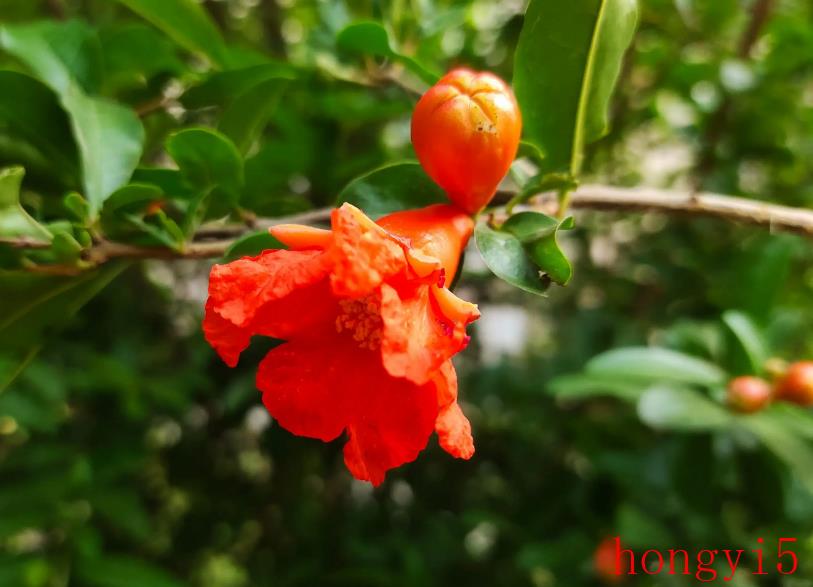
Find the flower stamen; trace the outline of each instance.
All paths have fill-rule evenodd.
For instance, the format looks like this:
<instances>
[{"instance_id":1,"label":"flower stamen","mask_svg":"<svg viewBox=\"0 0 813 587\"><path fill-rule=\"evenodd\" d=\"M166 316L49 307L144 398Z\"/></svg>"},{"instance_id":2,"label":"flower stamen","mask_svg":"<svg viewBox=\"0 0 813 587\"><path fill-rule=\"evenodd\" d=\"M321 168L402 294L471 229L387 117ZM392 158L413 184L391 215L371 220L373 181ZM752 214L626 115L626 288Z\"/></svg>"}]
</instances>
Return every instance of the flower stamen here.
<instances>
[{"instance_id":1,"label":"flower stamen","mask_svg":"<svg viewBox=\"0 0 813 587\"><path fill-rule=\"evenodd\" d=\"M373 295L358 299L347 299L339 301L339 307L340 311L335 321L335 325L337 333L348 332L352 338L362 349L375 350L379 348L382 340L383 323L380 313L380 302Z\"/></svg>"}]
</instances>

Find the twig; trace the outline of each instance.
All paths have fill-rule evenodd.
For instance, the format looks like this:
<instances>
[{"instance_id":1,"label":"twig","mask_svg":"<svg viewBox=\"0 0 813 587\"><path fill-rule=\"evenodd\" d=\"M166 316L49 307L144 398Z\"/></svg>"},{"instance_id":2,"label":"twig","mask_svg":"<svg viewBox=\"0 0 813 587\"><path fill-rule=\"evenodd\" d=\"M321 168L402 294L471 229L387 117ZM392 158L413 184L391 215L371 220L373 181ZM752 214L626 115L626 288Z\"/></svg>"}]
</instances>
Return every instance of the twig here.
<instances>
[{"instance_id":1,"label":"twig","mask_svg":"<svg viewBox=\"0 0 813 587\"><path fill-rule=\"evenodd\" d=\"M694 193L648 188L622 188L599 185L583 185L571 193L570 207L574 209L616 212L637 212L652 211L675 215L702 216L757 226L775 232L785 232L799 234L813 239L813 210L776 205L756 200L710 193ZM322 208L291 216L273 219L257 219L252 227L242 226L212 227L202 229L195 236L195 240L179 251L164 247L147 247L109 241L98 242L84 252L84 259L91 264L100 264L115 258L146 259L200 259L221 257L234 243L237 237L283 223L322 224L329 222L331 208ZM558 208L557 194L552 192L537 195L524 206L518 206L516 210L532 210L555 214ZM34 242L29 239L4 239L3 243L22 248L41 248L42 243ZM505 192L495 197L495 202L504 204L512 194Z\"/></svg>"}]
</instances>

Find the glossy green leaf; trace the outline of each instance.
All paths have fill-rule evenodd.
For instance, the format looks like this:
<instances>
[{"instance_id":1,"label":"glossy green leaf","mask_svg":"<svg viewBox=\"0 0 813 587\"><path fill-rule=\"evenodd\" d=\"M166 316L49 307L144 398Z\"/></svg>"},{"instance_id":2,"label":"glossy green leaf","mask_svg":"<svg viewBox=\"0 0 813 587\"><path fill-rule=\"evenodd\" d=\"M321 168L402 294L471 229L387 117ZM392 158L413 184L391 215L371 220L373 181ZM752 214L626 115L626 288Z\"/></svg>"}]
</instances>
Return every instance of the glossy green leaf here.
<instances>
[{"instance_id":1,"label":"glossy green leaf","mask_svg":"<svg viewBox=\"0 0 813 587\"><path fill-rule=\"evenodd\" d=\"M760 331L750 318L744 313L734 310L730 310L723 314L722 319L725 324L733 334L739 344L746 355L750 364L752 373L760 373L768 357L768 352L766 343Z\"/></svg>"},{"instance_id":2,"label":"glossy green leaf","mask_svg":"<svg viewBox=\"0 0 813 587\"><path fill-rule=\"evenodd\" d=\"M557 239L558 230L572 228L573 224L572 217L561 221L545 214L534 212L522 212L512 216L500 227L501 231L511 233L521 241L532 262L553 281L561 285L567 284L572 276L572 266L564 253L559 246Z\"/></svg>"},{"instance_id":3,"label":"glossy green leaf","mask_svg":"<svg viewBox=\"0 0 813 587\"><path fill-rule=\"evenodd\" d=\"M397 211L414 208L418 208L447 201L445 194L426 174L417 162L404 162L378 168L353 180L339 193L337 205L348 202L358 207L371 217L376 218Z\"/></svg>"},{"instance_id":4,"label":"glossy green leaf","mask_svg":"<svg viewBox=\"0 0 813 587\"><path fill-rule=\"evenodd\" d=\"M577 177L581 170L584 146L605 135L608 125L607 113L609 101L620 71L624 54L632 39L637 19L637 0L585 0L577 2L563 2L559 0L530 0L515 55L513 85L522 110L525 137L546 152L546 168L553 170L568 170Z\"/></svg>"},{"instance_id":5,"label":"glossy green leaf","mask_svg":"<svg viewBox=\"0 0 813 587\"><path fill-rule=\"evenodd\" d=\"M0 71L0 129L5 129L11 136L32 146L42 157L42 166L69 186L78 187L80 174L77 149L72 139L70 123L65 111L61 108L57 95L45 85L31 77L14 71Z\"/></svg>"},{"instance_id":6,"label":"glossy green leaf","mask_svg":"<svg viewBox=\"0 0 813 587\"><path fill-rule=\"evenodd\" d=\"M47 276L21 272L0 271L0 355L3 359L0 369L0 393L8 387L47 341L47 336L65 325L77 311L124 269L124 264L112 264L98 271L88 271L75 277Z\"/></svg>"},{"instance_id":7,"label":"glossy green leaf","mask_svg":"<svg viewBox=\"0 0 813 587\"><path fill-rule=\"evenodd\" d=\"M595 357L588 362L585 368L586 372L596 375L624 376L634 379L640 379L654 381L669 381L708 386L723 385L728 377L724 371L715 365L701 359L668 349L655 347L629 347L609 351Z\"/></svg>"},{"instance_id":8,"label":"glossy green leaf","mask_svg":"<svg viewBox=\"0 0 813 587\"><path fill-rule=\"evenodd\" d=\"M266 230L252 233L244 236L235 241L223 256L223 262L227 262L247 256L255 256L266 250L273 249L283 249L288 248L274 237Z\"/></svg>"},{"instance_id":9,"label":"glossy green leaf","mask_svg":"<svg viewBox=\"0 0 813 587\"><path fill-rule=\"evenodd\" d=\"M247 153L254 142L262 132L271 116L275 110L287 86L287 79L268 79L256 85L236 97L223 112L218 127L221 132L230 138L243 154Z\"/></svg>"},{"instance_id":10,"label":"glossy green leaf","mask_svg":"<svg viewBox=\"0 0 813 587\"><path fill-rule=\"evenodd\" d=\"M52 237L51 233L30 216L22 207L19 200L21 183L25 172L22 167L11 167L0 170L0 239L7 238L26 237L45 242L51 241Z\"/></svg>"},{"instance_id":11,"label":"glossy green leaf","mask_svg":"<svg viewBox=\"0 0 813 587\"><path fill-rule=\"evenodd\" d=\"M194 0L117 0L164 32L180 46L190 51L205 55L215 64L222 67L227 65L228 55L225 43L218 29L202 5Z\"/></svg>"},{"instance_id":12,"label":"glossy green leaf","mask_svg":"<svg viewBox=\"0 0 813 587\"><path fill-rule=\"evenodd\" d=\"M100 34L105 60L105 73L104 86L107 91L120 91L124 89L145 87L152 77L162 73L180 74L187 68L178 56L176 46L158 31L148 25L139 23L128 23L123 25L102 29Z\"/></svg>"},{"instance_id":13,"label":"glossy green leaf","mask_svg":"<svg viewBox=\"0 0 813 587\"><path fill-rule=\"evenodd\" d=\"M336 42L338 49L359 54L388 58L401 63L409 70L428 84L432 85L438 81L439 76L427 69L415 59L400 53L395 49L385 28L378 22L369 21L353 23L341 30L337 35Z\"/></svg>"},{"instance_id":14,"label":"glossy green leaf","mask_svg":"<svg viewBox=\"0 0 813 587\"><path fill-rule=\"evenodd\" d=\"M645 392L638 401L638 414L643 422L655 428L661 429L685 431L704 431L724 428L731 425L733 421L733 417L727 409L709 399L708 397L693 389L656 385Z\"/></svg>"},{"instance_id":15,"label":"glossy green leaf","mask_svg":"<svg viewBox=\"0 0 813 587\"><path fill-rule=\"evenodd\" d=\"M0 27L0 46L20 59L58 94L62 105L69 116L73 133L81 155L85 196L94 216L108 196L129 179L140 158L144 139L144 130L140 121L133 111L103 98L90 97L86 92L87 87L78 76L82 76L84 71L91 69L92 53L85 51L87 44L75 42L67 47L60 39L64 33L70 39L77 35L71 32L70 24L45 23L37 25L6 26Z\"/></svg>"},{"instance_id":16,"label":"glossy green leaf","mask_svg":"<svg viewBox=\"0 0 813 587\"><path fill-rule=\"evenodd\" d=\"M512 285L533 294L544 295L550 284L550 279L544 276L529 257L523 244L520 239L510 233L492 228L486 223L478 223L475 229L475 238L477 247L484 261L491 271L500 278Z\"/></svg>"},{"instance_id":17,"label":"glossy green leaf","mask_svg":"<svg viewBox=\"0 0 813 587\"><path fill-rule=\"evenodd\" d=\"M45 21L28 24L5 25L0 28L0 46L20 59L43 81L57 92L63 94L76 84L85 92L94 93L98 91L101 84L102 70L102 60L101 45L94 29L82 21L73 20L64 22Z\"/></svg>"}]
</instances>

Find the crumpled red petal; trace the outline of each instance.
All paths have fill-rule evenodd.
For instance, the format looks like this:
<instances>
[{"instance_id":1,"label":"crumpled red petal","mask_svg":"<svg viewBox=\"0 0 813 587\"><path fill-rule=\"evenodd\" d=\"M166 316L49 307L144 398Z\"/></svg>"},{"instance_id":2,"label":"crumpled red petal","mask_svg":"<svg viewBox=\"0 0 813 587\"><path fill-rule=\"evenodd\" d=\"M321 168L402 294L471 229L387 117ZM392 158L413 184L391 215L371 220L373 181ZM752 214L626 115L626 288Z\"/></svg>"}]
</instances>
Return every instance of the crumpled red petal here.
<instances>
[{"instance_id":1,"label":"crumpled red petal","mask_svg":"<svg viewBox=\"0 0 813 587\"><path fill-rule=\"evenodd\" d=\"M385 231L374 223L355 207L346 204L332 212L333 245L330 251L332 261L331 284L336 295L344 297L362 297L372 292L385 280L405 270L407 263L402 247Z\"/></svg>"},{"instance_id":2,"label":"crumpled red petal","mask_svg":"<svg viewBox=\"0 0 813 587\"><path fill-rule=\"evenodd\" d=\"M441 367L435 376L434 381L437 387L439 410L435 426L440 446L448 453L457 458L468 459L472 457L475 451L470 422L463 413L457 401L457 375L451 361L447 361Z\"/></svg>"}]
</instances>

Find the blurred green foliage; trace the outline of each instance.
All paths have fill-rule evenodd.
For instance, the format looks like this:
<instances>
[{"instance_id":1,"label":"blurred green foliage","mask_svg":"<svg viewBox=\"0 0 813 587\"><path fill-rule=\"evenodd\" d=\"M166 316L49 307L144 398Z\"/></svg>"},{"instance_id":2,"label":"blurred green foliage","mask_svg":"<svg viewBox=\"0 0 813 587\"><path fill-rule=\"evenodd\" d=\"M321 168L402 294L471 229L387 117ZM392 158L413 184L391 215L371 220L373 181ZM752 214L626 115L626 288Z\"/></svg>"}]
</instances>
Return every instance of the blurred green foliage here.
<instances>
[{"instance_id":1,"label":"blurred green foliage","mask_svg":"<svg viewBox=\"0 0 813 587\"><path fill-rule=\"evenodd\" d=\"M494 279L469 251L462 296L479 302L484 314L459 362L464 409L473 422L477 453L471 462L455 462L433 446L417 462L398 469L378 491L352 481L341 463L340 446L292 437L268 419L253 385L254 368L270 343L257 340L236 370L222 365L198 332L208 264L196 261L140 263L72 276L21 274L15 269L57 264L82 269L81 251L99 231L125 242L181 248L201 223L221 218L284 215L392 189L396 201L414 181L409 165L370 171L412 157L408 119L417 94L436 73L461 64L511 77L526 3L428 0L381 2L294 0L0 0L0 166L21 165L27 170L18 196L14 169L0 177L0 214L20 235L47 240L48 247L28 253L0 245L0 384L21 373L0 395L0 585L31 587L413 585L573 586L598 584L591 557L603 537L620 534L634 548L756 548L756 538L796 537L800 568L793 577L737 575L734 585L813 585L813 511L810 413L781 404L756 417L733 415L720 402L728 376L759 371L771 355L790 360L813 356L813 258L809 242L710 220L580 213L577 229L558 236L574 267L570 284L535 299ZM638 26L609 109L610 133L585 152L584 179L617 185L701 188L797 206L813 206L813 6L806 0L641 0ZM662 575L629 582L638 585L685 585L685 578ZM383 196L367 203L383 213L395 205ZM438 197L428 190L412 196L414 206ZM521 185L526 168L518 164L511 179ZM753 571L755 558L747 552L741 565ZM243 241L237 252L268 243Z\"/></svg>"}]
</instances>

